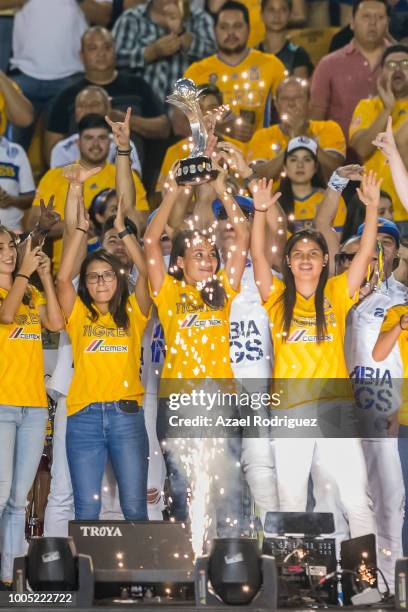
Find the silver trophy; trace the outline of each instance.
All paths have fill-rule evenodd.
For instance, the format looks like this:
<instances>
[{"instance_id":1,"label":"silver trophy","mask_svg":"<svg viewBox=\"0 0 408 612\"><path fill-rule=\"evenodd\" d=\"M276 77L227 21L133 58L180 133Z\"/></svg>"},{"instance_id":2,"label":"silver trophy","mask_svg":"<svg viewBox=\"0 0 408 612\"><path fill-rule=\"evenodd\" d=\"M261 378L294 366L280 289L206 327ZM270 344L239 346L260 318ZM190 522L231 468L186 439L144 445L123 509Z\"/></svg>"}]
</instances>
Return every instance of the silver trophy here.
<instances>
[{"instance_id":1,"label":"silver trophy","mask_svg":"<svg viewBox=\"0 0 408 612\"><path fill-rule=\"evenodd\" d=\"M199 92L194 82L189 79L183 78L176 81L174 88L174 92L168 96L167 101L181 109L187 117L190 123L194 147L189 157L180 160L180 165L176 174L176 180L178 184L199 184L212 180L218 173L212 166L210 157L204 154L207 144L208 136L199 102Z\"/></svg>"}]
</instances>

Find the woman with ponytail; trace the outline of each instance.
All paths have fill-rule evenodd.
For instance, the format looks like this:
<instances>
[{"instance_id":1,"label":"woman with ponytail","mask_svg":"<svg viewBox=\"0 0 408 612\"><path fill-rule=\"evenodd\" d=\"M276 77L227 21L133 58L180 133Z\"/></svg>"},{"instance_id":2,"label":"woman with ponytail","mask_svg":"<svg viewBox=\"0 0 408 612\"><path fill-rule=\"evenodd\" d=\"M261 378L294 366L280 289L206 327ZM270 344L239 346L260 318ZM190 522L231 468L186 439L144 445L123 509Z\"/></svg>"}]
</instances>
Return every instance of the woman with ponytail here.
<instances>
[{"instance_id":1,"label":"woman with ponytail","mask_svg":"<svg viewBox=\"0 0 408 612\"><path fill-rule=\"evenodd\" d=\"M157 213L149 224L144 237L144 245L151 291L164 332L166 347L166 355L162 373L158 419L158 437L165 449L165 458L171 489L173 504L172 510L176 520L185 520L187 516L187 479L176 452L165 442L170 430L166 398L171 395L169 391L191 390L204 379L233 379L233 374L230 363L229 332L229 322L231 303L239 291L240 283L245 267L249 241L249 228L244 215L235 200L227 191L226 181L227 173L215 162L219 174L212 184L218 197L222 200L231 223L235 230L235 240L230 249L225 268L221 268L220 256L215 244L215 234L192 229L181 232L174 236L168 272L163 260L160 241L170 214L185 188L177 185L175 178L175 165L167 178L167 192Z\"/></svg>"},{"instance_id":2,"label":"woman with ponytail","mask_svg":"<svg viewBox=\"0 0 408 612\"><path fill-rule=\"evenodd\" d=\"M343 504L348 514L351 538L376 531L366 492L367 477L360 439L342 437L341 425L353 407L352 392L344 355L345 320L348 312L358 299L358 293L375 251L377 228L377 212L380 200L380 181L371 173L362 179L359 198L366 206L366 221L359 249L347 271L330 279L328 267L329 257L327 244L322 234L314 230L302 230L293 234L286 244L283 259L283 281L272 276L265 254L265 213L274 203L277 197L271 195L272 184L263 179L254 186L255 215L252 233L251 252L256 280L261 297L270 320L274 351L273 378L284 380L279 388L285 388L280 407L287 410L288 417L317 417L316 428L307 430L299 425L300 436L293 430L293 438L276 438L275 453L280 511L306 511L308 481L314 453L318 455L317 468L330 475L338 485ZM326 418L324 422L320 419L323 412ZM335 429L336 420L340 425Z\"/></svg>"}]
</instances>

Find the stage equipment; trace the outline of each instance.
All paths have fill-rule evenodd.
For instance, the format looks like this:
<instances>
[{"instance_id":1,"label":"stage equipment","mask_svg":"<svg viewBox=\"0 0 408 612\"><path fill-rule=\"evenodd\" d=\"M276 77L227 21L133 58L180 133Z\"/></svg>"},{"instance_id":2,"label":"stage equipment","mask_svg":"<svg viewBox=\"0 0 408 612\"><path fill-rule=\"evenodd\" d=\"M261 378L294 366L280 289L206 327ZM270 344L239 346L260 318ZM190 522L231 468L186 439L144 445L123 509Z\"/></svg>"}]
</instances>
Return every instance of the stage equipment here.
<instances>
[{"instance_id":1,"label":"stage equipment","mask_svg":"<svg viewBox=\"0 0 408 612\"><path fill-rule=\"evenodd\" d=\"M342 580L344 597L344 603L357 605L362 604L374 603L381 600L377 587L377 572L376 541L374 533L355 538L341 542L341 565L343 572ZM367 589L371 590L370 594L366 592ZM362 597L363 591L367 593ZM374 597L375 601L371 601Z\"/></svg>"},{"instance_id":2,"label":"stage equipment","mask_svg":"<svg viewBox=\"0 0 408 612\"><path fill-rule=\"evenodd\" d=\"M211 553L200 557L196 560L195 573L195 593L196 607L218 607L226 605L244 605L248 608L271 610L277 607L277 577L275 560L267 555L260 555L257 540L249 538L214 538Z\"/></svg>"},{"instance_id":3,"label":"stage equipment","mask_svg":"<svg viewBox=\"0 0 408 612\"><path fill-rule=\"evenodd\" d=\"M397 560L395 568L395 609L407 609L408 605L407 595L408 591L408 557Z\"/></svg>"},{"instance_id":4,"label":"stage equipment","mask_svg":"<svg viewBox=\"0 0 408 612\"><path fill-rule=\"evenodd\" d=\"M337 603L336 585L333 580L320 588L326 576L336 570L336 561L335 538L328 538L323 535L334 532L334 522L332 513L267 512L265 520L264 529L263 553L275 557L278 571L278 606L285 606L299 603L305 598L313 598L320 602Z\"/></svg>"},{"instance_id":5,"label":"stage equipment","mask_svg":"<svg viewBox=\"0 0 408 612\"><path fill-rule=\"evenodd\" d=\"M118 596L125 589L133 593L132 586L142 586L145 591L149 590L155 596L162 596L168 599L193 599L194 561L190 531L184 523L178 522L148 521L103 521L70 521L69 526L69 534L73 537L77 550L83 554L89 555L93 558L95 581L95 595L97 599Z\"/></svg>"},{"instance_id":6,"label":"stage equipment","mask_svg":"<svg viewBox=\"0 0 408 612\"><path fill-rule=\"evenodd\" d=\"M77 554L72 538L59 538L33 537L30 542L27 556L17 557L14 562L13 577L14 591L22 596L16 603L26 603L26 595L32 593L47 593L52 597L47 600L32 599L33 603L48 603L63 604L70 603L75 606L84 607L91 606L93 602L94 586L92 560L89 556ZM56 594L57 598L53 598L51 594Z\"/></svg>"}]
</instances>

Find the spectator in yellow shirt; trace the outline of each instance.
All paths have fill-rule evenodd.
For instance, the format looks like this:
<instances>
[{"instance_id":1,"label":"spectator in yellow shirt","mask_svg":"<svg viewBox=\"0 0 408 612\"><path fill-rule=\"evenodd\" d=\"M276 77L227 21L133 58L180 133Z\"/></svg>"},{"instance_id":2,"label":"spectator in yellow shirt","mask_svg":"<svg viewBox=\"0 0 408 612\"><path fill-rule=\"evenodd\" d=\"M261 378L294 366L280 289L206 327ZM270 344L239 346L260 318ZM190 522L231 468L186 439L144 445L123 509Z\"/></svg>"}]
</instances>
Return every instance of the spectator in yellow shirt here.
<instances>
[{"instance_id":1,"label":"spectator in yellow shirt","mask_svg":"<svg viewBox=\"0 0 408 612\"><path fill-rule=\"evenodd\" d=\"M19 127L27 127L32 123L34 118L33 107L30 101L24 96L19 87L0 70L0 136L4 133L7 125L7 121Z\"/></svg>"},{"instance_id":2,"label":"spectator in yellow shirt","mask_svg":"<svg viewBox=\"0 0 408 612\"><path fill-rule=\"evenodd\" d=\"M218 53L190 65L184 76L191 79L197 84L209 83L216 84L223 94L224 103L229 105L233 114L225 129L225 134L243 142L248 142L256 130L270 124L271 97L285 74L284 65L274 56L248 48L249 26L249 13L247 8L239 2L228 0L215 16L215 32Z\"/></svg>"},{"instance_id":3,"label":"spectator in yellow shirt","mask_svg":"<svg viewBox=\"0 0 408 612\"><path fill-rule=\"evenodd\" d=\"M281 193L280 202L281 207L288 216L288 227L290 231L295 231L312 228L317 208L324 197L324 182L319 171L319 166L317 158L317 145L315 141L303 136L291 139L285 152L284 167L285 177L281 180L279 188ZM340 197L337 213L333 222L333 226L337 231L341 231L346 217L346 205L342 197Z\"/></svg>"},{"instance_id":4,"label":"spectator in yellow shirt","mask_svg":"<svg viewBox=\"0 0 408 612\"><path fill-rule=\"evenodd\" d=\"M100 115L90 114L82 118L78 125L79 136L80 164L87 169L100 168L99 172L85 181L83 190L84 204L88 210L96 194L108 188L115 188L115 166L106 162L109 151L110 141L109 135L110 131L104 119ZM61 257L64 209L69 184L63 175L63 168L56 168L48 171L40 181L32 208L29 214L28 223L29 228L32 229L38 220L40 212L40 200L44 198L47 202L51 196L55 195L54 202L55 209L61 216L61 221L53 227L49 235L54 241L53 248L53 257L54 271L58 270L59 262ZM133 219L140 230L144 223L148 209L145 190L142 183L137 174L132 173L136 191L136 197L135 210L133 214Z\"/></svg>"},{"instance_id":5,"label":"spectator in yellow shirt","mask_svg":"<svg viewBox=\"0 0 408 612\"><path fill-rule=\"evenodd\" d=\"M383 176L383 187L390 195L393 201L394 209L394 219L399 226L402 236L408 236L408 214L397 194L387 159L376 147L373 142L379 132L385 131L388 117L392 116L392 127L397 147L406 167L408 163L408 46L402 45L394 45L386 49L382 58L382 69L378 84L378 96L361 100L355 108L349 131L351 147L358 153L367 169L371 169Z\"/></svg>"},{"instance_id":6,"label":"spectator in yellow shirt","mask_svg":"<svg viewBox=\"0 0 408 612\"><path fill-rule=\"evenodd\" d=\"M263 129L255 133L248 146L247 158L249 162L265 161L269 162L257 168L257 174L268 178L277 179L282 171L284 162L285 151L290 139L303 135L314 139L317 144L317 157L321 167L323 177L328 180L335 169L344 162L346 151L346 144L344 135L339 125L333 121L317 121L309 119L309 103L310 93L307 81L291 76L284 80L279 86L276 93L275 104L281 121L277 124Z\"/></svg>"}]
</instances>

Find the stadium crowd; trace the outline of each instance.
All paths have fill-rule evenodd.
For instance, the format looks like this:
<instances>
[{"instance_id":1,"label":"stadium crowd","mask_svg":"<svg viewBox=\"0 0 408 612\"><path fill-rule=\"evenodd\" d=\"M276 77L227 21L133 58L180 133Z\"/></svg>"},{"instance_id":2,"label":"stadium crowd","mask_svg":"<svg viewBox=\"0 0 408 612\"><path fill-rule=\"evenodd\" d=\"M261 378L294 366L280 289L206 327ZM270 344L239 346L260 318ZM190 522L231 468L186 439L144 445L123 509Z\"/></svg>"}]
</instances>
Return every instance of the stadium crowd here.
<instances>
[{"instance_id":1,"label":"stadium crowd","mask_svg":"<svg viewBox=\"0 0 408 612\"><path fill-rule=\"evenodd\" d=\"M188 520L193 482L212 470L197 471L197 443L172 430L170 397L211 382L221 392L230 392L235 379L252 393L272 389L275 379L291 381L292 391L280 407L297 416L312 406L317 415L333 410L346 417L356 406L370 423L368 436L347 435L344 429L283 437L260 431L244 436L238 427L212 445L216 479L212 484L213 532L221 535L242 532L242 487L245 480L261 522L268 511L325 511L334 513L337 539L376 533L380 567L393 593L395 559L408 554L408 401L403 382L408 376L408 5L406 0L80 0L0 0L0 479L1 589L10 589L14 558L25 551L26 503L43 453L49 401L57 403L53 423L51 482L44 518L44 536L66 536L71 519ZM181 186L175 179L182 160L195 148L187 116L167 99L183 76L197 84L212 170L206 182ZM50 374L45 380L42 329L59 334Z\"/></svg>"}]
</instances>

